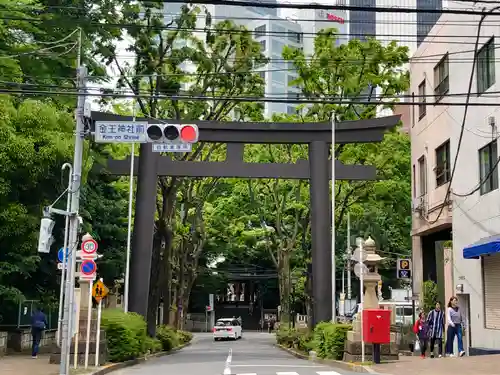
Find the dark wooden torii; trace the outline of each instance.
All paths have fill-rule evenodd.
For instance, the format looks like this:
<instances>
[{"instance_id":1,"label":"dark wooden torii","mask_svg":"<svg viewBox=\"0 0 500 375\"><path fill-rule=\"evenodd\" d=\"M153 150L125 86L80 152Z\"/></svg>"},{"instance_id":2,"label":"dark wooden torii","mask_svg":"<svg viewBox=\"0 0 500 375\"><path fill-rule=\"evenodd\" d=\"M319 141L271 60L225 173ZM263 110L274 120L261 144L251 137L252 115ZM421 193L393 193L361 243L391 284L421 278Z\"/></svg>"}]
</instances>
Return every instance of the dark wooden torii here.
<instances>
[{"instance_id":1,"label":"dark wooden torii","mask_svg":"<svg viewBox=\"0 0 500 375\"><path fill-rule=\"evenodd\" d=\"M329 150L331 143L331 122L303 123L281 123L190 121L188 123L196 123L199 129L199 142L227 144L226 160L218 162L204 161L180 161L152 152L152 145L147 143L140 146L140 157L135 159L134 169L138 179L135 210L135 221L132 245L130 279L129 310L147 317L154 225L158 176L203 177L277 178L288 179L310 179L313 306L313 325L318 322L332 320L332 296L331 227L329 187L331 176L331 164L329 160ZM385 132L399 123L400 115L372 119L340 122L335 125L335 144L381 142ZM243 161L244 144L309 144L309 161L300 160L296 163L249 163ZM372 180L376 178L376 170L374 166L356 165L345 165L336 160L335 178L339 180ZM123 160L108 160L105 172L116 175L128 175L130 171L130 158ZM92 112L91 121L132 121L132 117L100 112ZM176 124L181 122L169 120L155 120L137 117L135 121ZM154 326L156 322L148 322Z\"/></svg>"}]
</instances>

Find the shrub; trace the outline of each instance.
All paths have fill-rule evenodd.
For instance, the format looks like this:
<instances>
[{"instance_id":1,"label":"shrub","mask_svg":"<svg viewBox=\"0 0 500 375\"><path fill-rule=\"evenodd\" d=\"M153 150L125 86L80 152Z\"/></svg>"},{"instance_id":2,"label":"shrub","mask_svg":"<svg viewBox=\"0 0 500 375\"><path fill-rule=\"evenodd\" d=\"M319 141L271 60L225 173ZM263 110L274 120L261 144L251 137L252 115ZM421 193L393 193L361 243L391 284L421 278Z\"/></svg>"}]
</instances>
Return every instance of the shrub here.
<instances>
[{"instance_id":1,"label":"shrub","mask_svg":"<svg viewBox=\"0 0 500 375\"><path fill-rule=\"evenodd\" d=\"M163 351L169 351L178 346L179 346L179 337L175 329L173 327L162 325L158 327L157 326L156 337L161 343Z\"/></svg>"},{"instance_id":2,"label":"shrub","mask_svg":"<svg viewBox=\"0 0 500 375\"><path fill-rule=\"evenodd\" d=\"M137 358L144 354L147 349L147 330L146 323L142 316L134 313L125 313L121 310L107 309L102 312L102 328L105 330L110 362L120 362Z\"/></svg>"},{"instance_id":3,"label":"shrub","mask_svg":"<svg viewBox=\"0 0 500 375\"><path fill-rule=\"evenodd\" d=\"M276 336L277 342L278 344L288 348L297 348L300 338L300 333L293 329L281 328L276 332Z\"/></svg>"},{"instance_id":4,"label":"shrub","mask_svg":"<svg viewBox=\"0 0 500 375\"><path fill-rule=\"evenodd\" d=\"M151 353L151 354L161 352L162 350L162 344L160 340L156 338L152 338L148 336L146 339L145 344L145 351Z\"/></svg>"},{"instance_id":5,"label":"shrub","mask_svg":"<svg viewBox=\"0 0 500 375\"><path fill-rule=\"evenodd\" d=\"M193 336L194 335L190 332L185 331L181 330L177 330L176 334L177 332L178 339L181 344L185 344L190 342L192 340Z\"/></svg>"},{"instance_id":6,"label":"shrub","mask_svg":"<svg viewBox=\"0 0 500 375\"><path fill-rule=\"evenodd\" d=\"M342 360L343 356L347 332L352 329L352 326L347 324L337 324L322 322L315 327L314 334L314 343L313 345L318 357L331 359Z\"/></svg>"}]
</instances>

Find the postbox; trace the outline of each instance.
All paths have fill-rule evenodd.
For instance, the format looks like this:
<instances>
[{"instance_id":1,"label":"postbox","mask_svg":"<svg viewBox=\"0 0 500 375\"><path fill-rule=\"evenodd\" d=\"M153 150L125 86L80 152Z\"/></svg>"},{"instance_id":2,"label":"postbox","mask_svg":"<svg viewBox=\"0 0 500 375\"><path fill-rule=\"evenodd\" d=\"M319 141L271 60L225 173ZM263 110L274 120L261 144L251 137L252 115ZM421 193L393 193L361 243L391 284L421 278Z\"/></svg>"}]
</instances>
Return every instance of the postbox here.
<instances>
[{"instance_id":1,"label":"postbox","mask_svg":"<svg viewBox=\"0 0 500 375\"><path fill-rule=\"evenodd\" d=\"M381 344L390 343L390 334L391 312L390 310L376 309L367 309L362 311L363 317L363 336L365 342L368 343Z\"/></svg>"}]
</instances>

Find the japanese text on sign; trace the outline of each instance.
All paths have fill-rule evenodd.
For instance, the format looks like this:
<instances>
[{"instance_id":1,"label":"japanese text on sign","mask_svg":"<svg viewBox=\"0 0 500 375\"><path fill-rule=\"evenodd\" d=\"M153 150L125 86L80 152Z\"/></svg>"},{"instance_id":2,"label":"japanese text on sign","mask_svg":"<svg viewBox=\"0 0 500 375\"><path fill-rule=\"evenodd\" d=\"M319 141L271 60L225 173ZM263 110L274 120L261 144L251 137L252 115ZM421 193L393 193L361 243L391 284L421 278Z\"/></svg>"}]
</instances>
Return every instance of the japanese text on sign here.
<instances>
[{"instance_id":1,"label":"japanese text on sign","mask_svg":"<svg viewBox=\"0 0 500 375\"><path fill-rule=\"evenodd\" d=\"M192 148L192 144L176 143L157 143L152 145L152 151L155 152L191 152Z\"/></svg>"},{"instance_id":2,"label":"japanese text on sign","mask_svg":"<svg viewBox=\"0 0 500 375\"><path fill-rule=\"evenodd\" d=\"M125 143L146 143L146 134L147 122L132 122L110 121L97 121L95 127L95 143L112 143L116 142Z\"/></svg>"}]
</instances>

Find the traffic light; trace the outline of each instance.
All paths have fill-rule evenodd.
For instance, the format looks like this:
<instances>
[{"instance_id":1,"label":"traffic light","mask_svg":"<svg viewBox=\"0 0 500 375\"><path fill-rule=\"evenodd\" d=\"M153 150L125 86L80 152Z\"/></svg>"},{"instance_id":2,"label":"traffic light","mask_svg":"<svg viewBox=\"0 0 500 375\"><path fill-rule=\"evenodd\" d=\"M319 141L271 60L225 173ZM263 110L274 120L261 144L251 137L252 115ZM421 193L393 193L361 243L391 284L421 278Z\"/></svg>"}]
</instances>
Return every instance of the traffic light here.
<instances>
[{"instance_id":1,"label":"traffic light","mask_svg":"<svg viewBox=\"0 0 500 375\"><path fill-rule=\"evenodd\" d=\"M199 131L197 126L193 124L180 125L174 124L149 124L147 128L147 132L148 142L153 143L197 143L199 135Z\"/></svg>"},{"instance_id":2,"label":"traffic light","mask_svg":"<svg viewBox=\"0 0 500 375\"><path fill-rule=\"evenodd\" d=\"M38 252L43 253L50 253L50 248L53 242L52 231L54 227L55 223L52 219L46 217L41 219L41 224L40 228L38 248Z\"/></svg>"}]
</instances>

